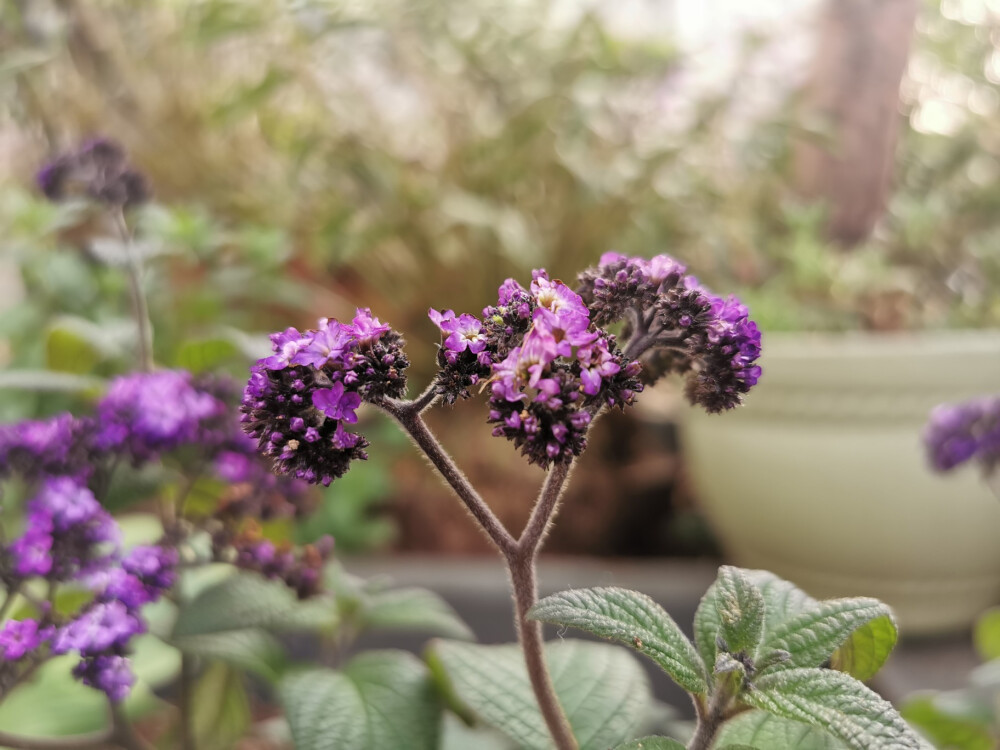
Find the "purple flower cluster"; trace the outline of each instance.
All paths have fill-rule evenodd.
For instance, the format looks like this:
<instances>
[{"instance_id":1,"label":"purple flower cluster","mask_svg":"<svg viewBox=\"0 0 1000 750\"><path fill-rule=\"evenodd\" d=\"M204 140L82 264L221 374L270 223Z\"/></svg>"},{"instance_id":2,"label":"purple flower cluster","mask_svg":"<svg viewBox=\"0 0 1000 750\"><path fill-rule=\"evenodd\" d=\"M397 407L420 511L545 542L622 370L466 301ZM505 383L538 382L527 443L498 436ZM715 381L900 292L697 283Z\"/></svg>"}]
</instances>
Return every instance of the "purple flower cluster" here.
<instances>
[{"instance_id":1,"label":"purple flower cluster","mask_svg":"<svg viewBox=\"0 0 1000 750\"><path fill-rule=\"evenodd\" d=\"M60 156L45 166L37 175L37 182L44 195L50 200L58 201L76 197L85 197L102 203L127 207L141 204L149 200L150 192L148 184L144 176L129 165L126 154L122 147L111 140L101 138L86 142L75 151Z\"/></svg>"},{"instance_id":2,"label":"purple flower cluster","mask_svg":"<svg viewBox=\"0 0 1000 750\"><path fill-rule=\"evenodd\" d=\"M227 411L225 404L203 388L196 385L189 372L168 370L151 373L137 373L115 378L97 407L97 429L94 442L100 451L126 453L134 463L149 461L184 444L205 442L203 432L214 421L224 421Z\"/></svg>"},{"instance_id":3,"label":"purple flower cluster","mask_svg":"<svg viewBox=\"0 0 1000 750\"><path fill-rule=\"evenodd\" d=\"M73 674L85 684L105 692L112 701L119 701L126 697L135 680L127 656L131 639L146 631L146 624L140 613L141 607L158 599L175 583L178 558L176 549L160 546L139 546L129 551L120 561L120 567L109 567L102 575L94 576L90 583L99 589L94 601L72 620L55 631L50 646L52 653L61 655L72 651L79 654L80 660Z\"/></svg>"},{"instance_id":4,"label":"purple flower cluster","mask_svg":"<svg viewBox=\"0 0 1000 750\"><path fill-rule=\"evenodd\" d=\"M277 472L313 483L328 484L345 473L351 461L366 458L367 439L344 426L357 423L356 410L362 402L402 396L406 391L405 370L409 363L403 351L403 340L399 334L373 317L368 309L359 309L351 324L343 324L335 320L322 319L317 329L301 333L294 328L272 335L273 355L255 363L244 393L241 409L245 432L256 440L260 451L273 459Z\"/></svg>"},{"instance_id":5,"label":"purple flower cluster","mask_svg":"<svg viewBox=\"0 0 1000 750\"><path fill-rule=\"evenodd\" d=\"M937 471L949 471L966 462L975 460L988 472L994 471L1000 463L1000 396L978 398L961 404L946 404L936 407L931 414L923 436L931 464Z\"/></svg>"},{"instance_id":6,"label":"purple flower cluster","mask_svg":"<svg viewBox=\"0 0 1000 750\"><path fill-rule=\"evenodd\" d=\"M28 503L26 528L23 534L12 541L0 556L0 577L8 588L17 587L23 580L40 576L50 581L65 581L88 575L108 565L116 551L120 535L117 525L86 486L69 477L55 477L44 482L36 496Z\"/></svg>"},{"instance_id":7,"label":"purple flower cluster","mask_svg":"<svg viewBox=\"0 0 1000 750\"><path fill-rule=\"evenodd\" d=\"M334 549L333 537L325 536L314 544L306 545L297 551L289 545L279 545L261 537L259 527L251 523L242 533L234 537L223 534L216 535L213 542L217 558L231 562L241 569L255 572L269 579L282 581L295 592L300 599L310 598L321 590L322 568Z\"/></svg>"},{"instance_id":8,"label":"purple flower cluster","mask_svg":"<svg viewBox=\"0 0 1000 750\"><path fill-rule=\"evenodd\" d=\"M25 619L23 620L8 620L0 630L0 654L6 662L16 662L39 648L50 639L54 631L54 627L42 627L38 621L33 619Z\"/></svg>"},{"instance_id":9,"label":"purple flower cluster","mask_svg":"<svg viewBox=\"0 0 1000 750\"><path fill-rule=\"evenodd\" d=\"M686 274L686 267L664 254L649 259L606 253L595 267L580 274L578 290L592 312L594 320L603 325L625 319L630 352L644 356L654 377L670 371L688 373L686 393L690 401L713 413L736 407L760 377L761 369L756 363L760 353L760 334L746 307L734 297L722 298L702 287L696 278Z\"/></svg>"},{"instance_id":10,"label":"purple flower cluster","mask_svg":"<svg viewBox=\"0 0 1000 750\"><path fill-rule=\"evenodd\" d=\"M639 368L638 362L625 362L613 336L595 326L581 297L560 281L550 279L544 270L537 270L528 291L511 278L499 288L498 303L483 310L483 322L469 314L457 315L452 311L430 311L429 315L441 330L443 341L437 358L441 369L436 382L437 390L449 404L459 397L470 397L469 387L488 377L491 387L489 423L494 424L493 434L511 440L531 462L547 467L552 461L567 461L580 454L586 445L585 435L594 414L604 405L625 407L642 387L636 378Z\"/></svg>"},{"instance_id":11,"label":"purple flower cluster","mask_svg":"<svg viewBox=\"0 0 1000 750\"><path fill-rule=\"evenodd\" d=\"M36 490L26 506L24 530L0 546L0 581L8 591L23 589L34 578L54 584L75 583L95 593L93 599L71 618L47 608L36 619L7 622L0 631L0 684L24 670L22 660L73 651L81 657L75 673L81 680L120 701L133 681L127 656L129 639L146 629L140 610L174 584L177 559L174 536L163 546L138 547L123 556L119 548L120 530L111 516L100 506L93 489L106 486L109 469L123 457L138 466L157 459L167 452L195 445L220 478L234 483L230 491L247 493L238 515L234 503L216 512L228 518L298 513L306 507L304 482L273 476L255 452L256 444L242 433L234 410L224 403L231 388L223 381L198 381L186 372L164 371L116 378L96 406L96 418L76 418L67 414L0 427L0 476L18 476ZM297 590L308 591L311 572L291 577Z\"/></svg>"},{"instance_id":12,"label":"purple flower cluster","mask_svg":"<svg viewBox=\"0 0 1000 750\"><path fill-rule=\"evenodd\" d=\"M31 619L8 621L0 632L0 650L7 661L14 662L37 653L46 645L54 656L75 651L81 659L72 673L85 684L103 691L115 702L125 698L135 680L127 658L130 640L147 629L139 610L143 605L157 600L175 582L176 550L166 547L146 546L135 548L123 557L117 554L105 556L103 567L80 570L77 578L86 582L96 593L94 599L67 622L56 623L51 612L44 613L42 621ZM60 519L68 521L72 512Z\"/></svg>"},{"instance_id":13,"label":"purple flower cluster","mask_svg":"<svg viewBox=\"0 0 1000 750\"><path fill-rule=\"evenodd\" d=\"M237 521L247 518L258 518L262 520L277 518L300 518L312 511L316 495L311 492L307 482L285 475L275 475L256 453L257 442L240 431L213 459L214 475L229 485L220 500L214 517L223 521Z\"/></svg>"},{"instance_id":14,"label":"purple flower cluster","mask_svg":"<svg viewBox=\"0 0 1000 750\"><path fill-rule=\"evenodd\" d=\"M75 418L66 412L46 420L28 420L13 424L0 426L0 476L18 474L32 481L49 476L86 476L92 470L94 459L92 440L94 425L91 420Z\"/></svg>"}]
</instances>

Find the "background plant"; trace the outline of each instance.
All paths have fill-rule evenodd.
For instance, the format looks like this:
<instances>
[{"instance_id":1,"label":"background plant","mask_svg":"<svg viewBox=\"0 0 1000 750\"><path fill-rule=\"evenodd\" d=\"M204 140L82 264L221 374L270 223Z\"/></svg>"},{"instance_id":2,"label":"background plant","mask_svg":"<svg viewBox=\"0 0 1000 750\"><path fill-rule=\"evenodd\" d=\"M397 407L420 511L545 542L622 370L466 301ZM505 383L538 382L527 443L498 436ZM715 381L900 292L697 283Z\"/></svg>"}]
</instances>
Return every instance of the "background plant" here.
<instances>
[{"instance_id":1,"label":"background plant","mask_svg":"<svg viewBox=\"0 0 1000 750\"><path fill-rule=\"evenodd\" d=\"M357 6L324 0L246 5L225 0L139 4L115 3L9 4L4 25L13 53L4 84L12 94L8 117L25 124L30 141L55 147L70 137L113 127L172 204L200 203L227 224L286 228L296 270L330 279L329 289L379 309L404 332L425 331L423 299L394 287L399 274L422 274L428 288L450 291L455 308L472 309L500 278L544 265L557 277L569 275L611 246L630 255L655 247L690 259L712 285L741 292L771 328L906 328L996 324L997 309L986 291L999 274L991 247L996 234L994 121L998 97L991 32L997 23L994 11L931 1L921 17L900 106L906 115L890 210L869 242L847 254L822 239L823 207L802 204L790 186L791 146L799 139L828 139L822 123L804 122L786 85L765 78L772 41L766 34L748 37L736 79L715 90L693 91L683 83L689 62L668 42L622 36L595 14L559 16L553 9L502 8L492 2L403 4L388 1ZM201 76L206 59L217 73L211 86ZM430 361L417 355L417 372L430 372Z\"/></svg>"}]
</instances>

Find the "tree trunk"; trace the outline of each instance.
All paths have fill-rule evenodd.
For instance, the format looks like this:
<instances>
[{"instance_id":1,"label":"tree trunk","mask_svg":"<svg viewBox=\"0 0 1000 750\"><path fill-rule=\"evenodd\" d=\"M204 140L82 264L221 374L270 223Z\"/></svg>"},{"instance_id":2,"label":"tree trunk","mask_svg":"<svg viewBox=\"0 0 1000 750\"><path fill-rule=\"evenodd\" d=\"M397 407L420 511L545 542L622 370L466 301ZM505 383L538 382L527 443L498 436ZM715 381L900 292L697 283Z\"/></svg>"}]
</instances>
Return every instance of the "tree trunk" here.
<instances>
[{"instance_id":1,"label":"tree trunk","mask_svg":"<svg viewBox=\"0 0 1000 750\"><path fill-rule=\"evenodd\" d=\"M920 0L827 0L821 21L819 45L805 101L808 120L819 120L828 127L833 140L796 143L795 180L798 192L807 198L825 200L829 210L827 229L830 238L848 247L866 239L885 209L890 186L899 124L898 91L907 60L912 32Z\"/></svg>"}]
</instances>

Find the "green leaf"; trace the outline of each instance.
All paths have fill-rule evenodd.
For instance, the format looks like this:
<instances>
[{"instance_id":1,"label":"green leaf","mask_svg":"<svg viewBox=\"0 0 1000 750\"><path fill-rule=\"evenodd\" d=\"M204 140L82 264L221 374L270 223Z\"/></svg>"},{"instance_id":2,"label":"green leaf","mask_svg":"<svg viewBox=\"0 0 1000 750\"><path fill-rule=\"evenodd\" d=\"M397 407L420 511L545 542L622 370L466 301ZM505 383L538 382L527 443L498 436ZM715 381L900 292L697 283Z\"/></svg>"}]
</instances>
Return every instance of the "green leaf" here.
<instances>
[{"instance_id":1,"label":"green leaf","mask_svg":"<svg viewBox=\"0 0 1000 750\"><path fill-rule=\"evenodd\" d=\"M628 652L608 645L574 640L546 643L546 656L556 692L582 750L605 750L633 735L646 712L651 699L647 677L639 664ZM508 735L519 747L534 750L550 750L551 738L535 701L520 648L516 645L487 646L436 640L428 648L427 659L445 695L462 702L458 706L460 715L473 715Z\"/></svg>"},{"instance_id":2,"label":"green leaf","mask_svg":"<svg viewBox=\"0 0 1000 750\"><path fill-rule=\"evenodd\" d=\"M85 374L91 372L96 364L101 360L100 353L87 341L73 332L64 329L56 328L50 330L46 338L46 366L52 370L77 374Z\"/></svg>"},{"instance_id":3,"label":"green leaf","mask_svg":"<svg viewBox=\"0 0 1000 750\"><path fill-rule=\"evenodd\" d=\"M474 635L469 627L460 618L451 606L435 593L422 588L402 588L378 592L371 595L365 603L360 617L362 626L366 629L379 629L416 631L433 635L465 640L474 640Z\"/></svg>"},{"instance_id":4,"label":"green leaf","mask_svg":"<svg viewBox=\"0 0 1000 750\"><path fill-rule=\"evenodd\" d=\"M280 681L278 693L288 719L297 750L335 750L343 747L352 750L381 750L385 748L406 748L410 750L437 750L441 731L441 705L425 665L408 653L396 651L371 651L356 657L342 670L313 669L289 674Z\"/></svg>"},{"instance_id":5,"label":"green leaf","mask_svg":"<svg viewBox=\"0 0 1000 750\"><path fill-rule=\"evenodd\" d=\"M207 338L183 343L178 350L175 359L176 366L196 373L214 370L236 359L242 358L242 353L235 343L227 338Z\"/></svg>"},{"instance_id":6,"label":"green leaf","mask_svg":"<svg viewBox=\"0 0 1000 750\"><path fill-rule=\"evenodd\" d=\"M870 679L884 664L895 644L897 636L896 626L891 617L878 617L856 629L834 653L831 658L831 667L862 680ZM743 570L744 575L752 581L761 592L765 605L764 638L766 642L789 621L821 604L793 584L765 570ZM719 583L715 582L707 591L695 615L694 626L695 643L705 663L714 664L716 648L715 639L720 627L717 609Z\"/></svg>"},{"instance_id":7,"label":"green leaf","mask_svg":"<svg viewBox=\"0 0 1000 750\"><path fill-rule=\"evenodd\" d=\"M181 609L174 630L174 637L238 630L249 628L267 626L281 619L284 613L294 608L297 602L294 594L282 582L266 580L253 574L236 574L203 591L192 601Z\"/></svg>"},{"instance_id":8,"label":"green leaf","mask_svg":"<svg viewBox=\"0 0 1000 750\"><path fill-rule=\"evenodd\" d=\"M684 744L671 738L655 736L649 736L641 738L616 746L613 750L685 750Z\"/></svg>"},{"instance_id":9,"label":"green leaf","mask_svg":"<svg viewBox=\"0 0 1000 750\"><path fill-rule=\"evenodd\" d=\"M970 716L967 711L953 710L962 706L948 706L940 695L927 694L908 698L901 708L903 718L918 729L938 747L945 748L959 748L963 750L994 750L995 741L992 735L992 717L988 714L983 717Z\"/></svg>"},{"instance_id":10,"label":"green leaf","mask_svg":"<svg viewBox=\"0 0 1000 750\"><path fill-rule=\"evenodd\" d=\"M46 363L48 368L55 371L79 374L86 374L92 371L99 362L122 354L126 346L134 337L134 325L130 322L111 322L101 325L87 319L74 316L62 316L55 320L50 326L46 336Z\"/></svg>"},{"instance_id":11,"label":"green leaf","mask_svg":"<svg viewBox=\"0 0 1000 750\"><path fill-rule=\"evenodd\" d=\"M747 746L759 748L763 750L846 750L846 746L828 733L801 723L783 718L761 711L754 710L741 714L723 724L716 738L716 747L723 748Z\"/></svg>"},{"instance_id":12,"label":"green leaf","mask_svg":"<svg viewBox=\"0 0 1000 750\"><path fill-rule=\"evenodd\" d=\"M880 618L886 619L894 644L897 631L889 608L877 600L869 598L850 598L824 601L783 622L767 635L762 652L777 649L788 651L791 657L771 668L776 670L803 667L820 667L859 629ZM863 656L856 643L851 655Z\"/></svg>"},{"instance_id":13,"label":"green leaf","mask_svg":"<svg viewBox=\"0 0 1000 750\"><path fill-rule=\"evenodd\" d=\"M153 513L128 513L116 517L116 521L122 531L122 546L127 549L141 545L150 545L160 541L163 536L163 527L161 519Z\"/></svg>"},{"instance_id":14,"label":"green leaf","mask_svg":"<svg viewBox=\"0 0 1000 750\"><path fill-rule=\"evenodd\" d=\"M730 566L722 566L719 571L716 604L719 621L719 634L725 641L731 653L743 652L751 656L755 655L763 634L765 618L765 604L762 593L751 580L741 569Z\"/></svg>"},{"instance_id":15,"label":"green leaf","mask_svg":"<svg viewBox=\"0 0 1000 750\"><path fill-rule=\"evenodd\" d=\"M211 748L223 748L230 747L243 736L252 722L252 716L249 698L238 673L226 664L217 663L209 666L195 684L192 697L192 728L198 747Z\"/></svg>"},{"instance_id":16,"label":"green leaf","mask_svg":"<svg viewBox=\"0 0 1000 750\"><path fill-rule=\"evenodd\" d=\"M778 672L760 677L755 683L754 689L743 692L740 697L745 703L781 717L801 722L828 732L854 750L919 750L921 742L890 704L854 678L834 670L806 668Z\"/></svg>"},{"instance_id":17,"label":"green leaf","mask_svg":"<svg viewBox=\"0 0 1000 750\"><path fill-rule=\"evenodd\" d=\"M63 736L99 730L107 724L107 699L102 693L79 682L70 674L80 659L75 655L62 655L45 662L30 681L16 688L0 704L0 727L12 733L44 737ZM133 719L148 715L164 705L152 690L175 680L180 664L179 652L152 636L144 635L133 640L134 652L130 659L137 681L123 705L127 715Z\"/></svg>"},{"instance_id":18,"label":"green leaf","mask_svg":"<svg viewBox=\"0 0 1000 750\"><path fill-rule=\"evenodd\" d=\"M291 629L319 629L332 623L336 617L330 598L314 599L300 603L293 592L282 582L268 580L251 573L238 573L204 589L189 603L181 608L173 633L174 640L187 636L259 628L274 630Z\"/></svg>"},{"instance_id":19,"label":"green leaf","mask_svg":"<svg viewBox=\"0 0 1000 750\"><path fill-rule=\"evenodd\" d=\"M444 718L443 733L440 750L518 750L517 746L513 744L509 738L491 727L480 725L471 727L466 724L454 713L446 712Z\"/></svg>"},{"instance_id":20,"label":"green leaf","mask_svg":"<svg viewBox=\"0 0 1000 750\"><path fill-rule=\"evenodd\" d=\"M883 666L894 648L898 638L898 629L894 617L890 614L873 619L855 630L835 652L831 657L830 664L832 668L850 675L859 680L866 681L872 678Z\"/></svg>"},{"instance_id":21,"label":"green leaf","mask_svg":"<svg viewBox=\"0 0 1000 750\"><path fill-rule=\"evenodd\" d=\"M104 388L106 383L102 378L61 372L54 372L46 370L9 370L0 373L0 389L10 389L36 392L91 393L100 393Z\"/></svg>"},{"instance_id":22,"label":"green leaf","mask_svg":"<svg viewBox=\"0 0 1000 750\"><path fill-rule=\"evenodd\" d=\"M595 635L622 643L649 657L683 688L692 693L707 693L706 670L696 649L667 612L649 597L640 593L618 588L595 588L566 591L547 597L536 604L528 614L533 619L564 626L573 626Z\"/></svg>"},{"instance_id":23,"label":"green leaf","mask_svg":"<svg viewBox=\"0 0 1000 750\"><path fill-rule=\"evenodd\" d=\"M280 643L268 632L258 629L248 629L215 633L185 636L173 640L173 645L185 653L227 663L253 673L268 680L275 680L285 666L285 655Z\"/></svg>"},{"instance_id":24,"label":"green leaf","mask_svg":"<svg viewBox=\"0 0 1000 750\"><path fill-rule=\"evenodd\" d=\"M1000 606L987 611L977 620L974 630L974 644L981 658L986 661L1000 658Z\"/></svg>"}]
</instances>

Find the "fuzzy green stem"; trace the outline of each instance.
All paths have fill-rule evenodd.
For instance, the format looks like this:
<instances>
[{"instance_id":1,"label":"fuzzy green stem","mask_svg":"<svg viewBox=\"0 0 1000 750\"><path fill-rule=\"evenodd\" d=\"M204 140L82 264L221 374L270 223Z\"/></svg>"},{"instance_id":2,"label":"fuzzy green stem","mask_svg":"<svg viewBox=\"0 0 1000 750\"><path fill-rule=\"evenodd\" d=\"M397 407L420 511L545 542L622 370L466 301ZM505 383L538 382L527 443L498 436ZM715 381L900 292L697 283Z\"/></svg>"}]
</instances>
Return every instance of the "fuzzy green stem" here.
<instances>
[{"instance_id":1,"label":"fuzzy green stem","mask_svg":"<svg viewBox=\"0 0 1000 750\"><path fill-rule=\"evenodd\" d=\"M134 317L137 329L139 367L144 372L150 372L154 369L153 352L153 336L147 300L142 285L143 268L141 260L135 252L133 237L125 218L123 210L119 209L115 213L114 218L126 256L126 264Z\"/></svg>"},{"instance_id":2,"label":"fuzzy green stem","mask_svg":"<svg viewBox=\"0 0 1000 750\"><path fill-rule=\"evenodd\" d=\"M697 724L694 735L687 746L687 750L709 750L712 746L716 735L723 722L728 718L728 710L732 699L732 695L723 682L717 685L707 705L695 699L695 704L697 716Z\"/></svg>"}]
</instances>

